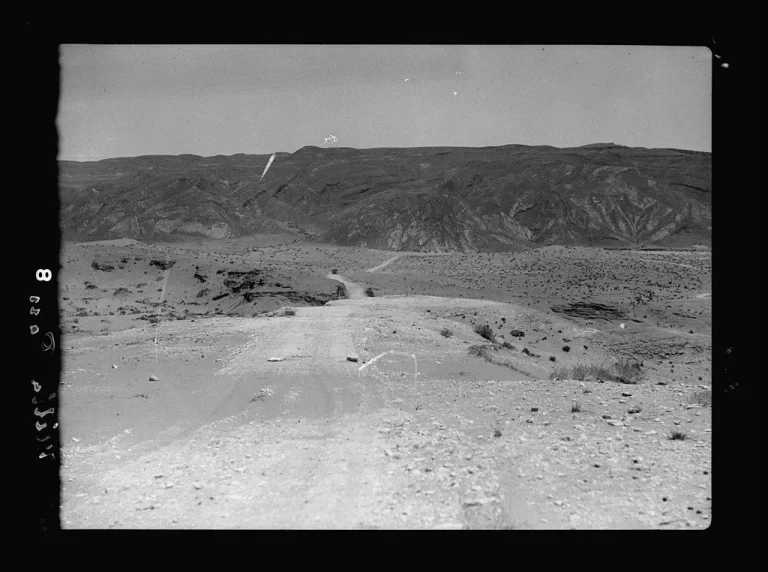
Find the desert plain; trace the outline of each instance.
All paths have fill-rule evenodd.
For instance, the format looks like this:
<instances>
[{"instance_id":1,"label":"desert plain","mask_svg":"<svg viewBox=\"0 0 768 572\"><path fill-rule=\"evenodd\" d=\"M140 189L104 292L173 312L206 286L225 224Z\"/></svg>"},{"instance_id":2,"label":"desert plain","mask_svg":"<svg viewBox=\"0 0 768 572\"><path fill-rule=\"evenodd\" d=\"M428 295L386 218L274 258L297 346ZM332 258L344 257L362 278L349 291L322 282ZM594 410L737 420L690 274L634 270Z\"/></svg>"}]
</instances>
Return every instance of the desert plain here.
<instances>
[{"instance_id":1,"label":"desert plain","mask_svg":"<svg viewBox=\"0 0 768 572\"><path fill-rule=\"evenodd\" d=\"M704 529L711 519L711 253L707 247L650 250L552 246L508 252L415 253L311 243L288 234L147 244L132 239L65 243L61 251L60 296L64 364L60 392L62 523L64 529L314 529Z\"/></svg>"}]
</instances>

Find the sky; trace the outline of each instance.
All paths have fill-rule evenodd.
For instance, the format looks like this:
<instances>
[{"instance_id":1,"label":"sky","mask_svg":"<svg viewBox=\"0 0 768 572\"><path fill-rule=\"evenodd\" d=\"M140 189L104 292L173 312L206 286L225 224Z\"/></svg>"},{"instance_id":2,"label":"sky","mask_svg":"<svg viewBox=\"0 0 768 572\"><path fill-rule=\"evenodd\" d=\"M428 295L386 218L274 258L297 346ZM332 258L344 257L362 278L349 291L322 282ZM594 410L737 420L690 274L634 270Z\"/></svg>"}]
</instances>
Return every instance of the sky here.
<instances>
[{"instance_id":1,"label":"sky","mask_svg":"<svg viewBox=\"0 0 768 572\"><path fill-rule=\"evenodd\" d=\"M336 45L64 45L60 47L61 91L57 121L61 159L83 161L156 154L193 154L202 156L293 152L305 146L370 148L381 147L539 145L565 147L604 142L636 147L685 149L711 152L712 53L705 47L664 46Z\"/></svg>"}]
</instances>

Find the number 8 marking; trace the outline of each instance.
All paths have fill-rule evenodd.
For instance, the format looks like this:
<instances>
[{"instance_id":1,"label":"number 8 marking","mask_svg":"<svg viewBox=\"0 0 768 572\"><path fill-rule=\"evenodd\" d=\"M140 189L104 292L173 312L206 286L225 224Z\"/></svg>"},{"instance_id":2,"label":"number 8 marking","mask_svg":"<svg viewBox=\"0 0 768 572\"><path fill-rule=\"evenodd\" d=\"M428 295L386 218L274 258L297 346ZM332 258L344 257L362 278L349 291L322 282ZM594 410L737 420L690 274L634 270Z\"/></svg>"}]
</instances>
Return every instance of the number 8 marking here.
<instances>
[{"instance_id":1,"label":"number 8 marking","mask_svg":"<svg viewBox=\"0 0 768 572\"><path fill-rule=\"evenodd\" d=\"M51 271L48 269L38 269L36 272L36 279L39 281L50 281L52 277Z\"/></svg>"}]
</instances>

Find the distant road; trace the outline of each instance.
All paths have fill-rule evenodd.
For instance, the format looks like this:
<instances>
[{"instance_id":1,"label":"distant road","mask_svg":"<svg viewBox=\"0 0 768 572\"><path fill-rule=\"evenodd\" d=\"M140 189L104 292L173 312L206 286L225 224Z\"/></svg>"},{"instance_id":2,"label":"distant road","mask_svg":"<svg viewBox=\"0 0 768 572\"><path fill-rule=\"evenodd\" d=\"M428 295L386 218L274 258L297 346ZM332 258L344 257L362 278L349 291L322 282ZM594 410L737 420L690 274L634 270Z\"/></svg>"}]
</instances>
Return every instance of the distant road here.
<instances>
[{"instance_id":1,"label":"distant road","mask_svg":"<svg viewBox=\"0 0 768 572\"><path fill-rule=\"evenodd\" d=\"M368 272L375 272L382 269L383 268L395 261L399 259L402 255L397 255L387 260L381 264L365 271Z\"/></svg>"},{"instance_id":2,"label":"distant road","mask_svg":"<svg viewBox=\"0 0 768 572\"><path fill-rule=\"evenodd\" d=\"M402 253L395 256L387 260L381 264L365 271L367 272L374 272L378 271L382 269L393 262L404 256L445 256L451 253L428 253L414 252L412 253Z\"/></svg>"}]
</instances>

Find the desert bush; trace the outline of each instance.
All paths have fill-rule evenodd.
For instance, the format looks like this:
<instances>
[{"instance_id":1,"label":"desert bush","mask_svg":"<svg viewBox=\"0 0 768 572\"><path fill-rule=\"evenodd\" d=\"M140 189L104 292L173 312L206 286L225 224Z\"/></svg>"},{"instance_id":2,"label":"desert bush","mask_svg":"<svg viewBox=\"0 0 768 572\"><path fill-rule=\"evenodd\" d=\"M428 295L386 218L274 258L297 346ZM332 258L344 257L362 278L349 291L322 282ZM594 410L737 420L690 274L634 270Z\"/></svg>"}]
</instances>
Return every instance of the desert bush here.
<instances>
[{"instance_id":1,"label":"desert bush","mask_svg":"<svg viewBox=\"0 0 768 572\"><path fill-rule=\"evenodd\" d=\"M574 401L572 404L571 411L572 413L576 413L581 411L581 407L579 403Z\"/></svg>"},{"instance_id":2,"label":"desert bush","mask_svg":"<svg viewBox=\"0 0 768 572\"><path fill-rule=\"evenodd\" d=\"M365 290L365 294L369 297L374 297L374 292L372 288L373 287L369 287Z\"/></svg>"},{"instance_id":3,"label":"desert bush","mask_svg":"<svg viewBox=\"0 0 768 572\"><path fill-rule=\"evenodd\" d=\"M668 438L671 440L684 440L687 438L687 434L684 432L675 430L671 430L670 434Z\"/></svg>"},{"instance_id":4,"label":"desert bush","mask_svg":"<svg viewBox=\"0 0 768 572\"><path fill-rule=\"evenodd\" d=\"M572 369L573 379L580 381L584 381L588 374L588 369L586 365L580 364L576 364Z\"/></svg>"},{"instance_id":5,"label":"desert bush","mask_svg":"<svg viewBox=\"0 0 768 572\"><path fill-rule=\"evenodd\" d=\"M495 335L492 328L487 324L483 324L485 325L480 325L476 326L474 330L477 334L486 339L493 342L495 339Z\"/></svg>"},{"instance_id":6,"label":"desert bush","mask_svg":"<svg viewBox=\"0 0 768 572\"><path fill-rule=\"evenodd\" d=\"M637 361L624 358L620 358L613 367L614 371L614 380L624 383L634 384L638 382L641 374L641 365Z\"/></svg>"},{"instance_id":7,"label":"desert bush","mask_svg":"<svg viewBox=\"0 0 768 572\"><path fill-rule=\"evenodd\" d=\"M335 268L331 270L332 274L336 274L338 273L338 269Z\"/></svg>"},{"instance_id":8,"label":"desert bush","mask_svg":"<svg viewBox=\"0 0 768 572\"><path fill-rule=\"evenodd\" d=\"M589 380L608 381L616 381L633 384L638 383L641 373L641 365L633 360L628 360L621 358L610 370L603 365L591 364L587 365L583 364L577 364L569 368L565 367L554 370L550 376L550 379L571 379L581 381Z\"/></svg>"},{"instance_id":9,"label":"desert bush","mask_svg":"<svg viewBox=\"0 0 768 572\"><path fill-rule=\"evenodd\" d=\"M451 330L447 328L443 328L440 333L443 336L447 338L450 338L453 334L452 330Z\"/></svg>"},{"instance_id":10,"label":"desert bush","mask_svg":"<svg viewBox=\"0 0 768 572\"><path fill-rule=\"evenodd\" d=\"M571 370L566 367L560 367L553 371L550 375L550 379L557 380L561 380L568 379L571 374Z\"/></svg>"},{"instance_id":11,"label":"desert bush","mask_svg":"<svg viewBox=\"0 0 768 572\"><path fill-rule=\"evenodd\" d=\"M501 345L503 347L507 349L514 349L514 347L510 342L506 341L504 341Z\"/></svg>"}]
</instances>

